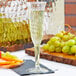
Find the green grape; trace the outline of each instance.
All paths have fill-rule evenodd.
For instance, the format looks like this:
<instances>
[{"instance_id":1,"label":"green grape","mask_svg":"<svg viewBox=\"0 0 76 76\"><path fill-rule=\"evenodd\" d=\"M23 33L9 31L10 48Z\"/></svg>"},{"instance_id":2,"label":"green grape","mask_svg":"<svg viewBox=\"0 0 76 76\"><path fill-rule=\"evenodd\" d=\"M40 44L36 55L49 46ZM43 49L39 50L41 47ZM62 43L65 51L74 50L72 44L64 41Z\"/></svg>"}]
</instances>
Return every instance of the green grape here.
<instances>
[{"instance_id":1,"label":"green grape","mask_svg":"<svg viewBox=\"0 0 76 76\"><path fill-rule=\"evenodd\" d=\"M54 46L58 47L62 45L61 44L59 41L55 41L54 44Z\"/></svg>"},{"instance_id":2,"label":"green grape","mask_svg":"<svg viewBox=\"0 0 76 76\"><path fill-rule=\"evenodd\" d=\"M3 16L2 12L1 14L0 12L0 16Z\"/></svg>"},{"instance_id":3,"label":"green grape","mask_svg":"<svg viewBox=\"0 0 76 76\"><path fill-rule=\"evenodd\" d=\"M65 42L62 41L61 43L61 47L64 47L65 46Z\"/></svg>"},{"instance_id":4,"label":"green grape","mask_svg":"<svg viewBox=\"0 0 76 76\"><path fill-rule=\"evenodd\" d=\"M54 50L57 52L61 52L62 50L62 48L60 47L58 47Z\"/></svg>"},{"instance_id":5,"label":"green grape","mask_svg":"<svg viewBox=\"0 0 76 76\"><path fill-rule=\"evenodd\" d=\"M71 48L71 52L74 53L76 53L76 45L73 45Z\"/></svg>"},{"instance_id":6,"label":"green grape","mask_svg":"<svg viewBox=\"0 0 76 76\"><path fill-rule=\"evenodd\" d=\"M53 44L50 39L47 43L49 45Z\"/></svg>"},{"instance_id":7,"label":"green grape","mask_svg":"<svg viewBox=\"0 0 76 76\"><path fill-rule=\"evenodd\" d=\"M69 40L69 36L68 35L64 35L62 39L62 40L66 41Z\"/></svg>"},{"instance_id":8,"label":"green grape","mask_svg":"<svg viewBox=\"0 0 76 76\"><path fill-rule=\"evenodd\" d=\"M48 50L49 46L48 44L45 44L45 46L44 44L42 48L45 50Z\"/></svg>"},{"instance_id":9,"label":"green grape","mask_svg":"<svg viewBox=\"0 0 76 76\"><path fill-rule=\"evenodd\" d=\"M67 47L68 46L71 46L75 44L75 40L72 39L66 42Z\"/></svg>"},{"instance_id":10,"label":"green grape","mask_svg":"<svg viewBox=\"0 0 76 76\"><path fill-rule=\"evenodd\" d=\"M63 54L64 53L68 53L70 49L70 47L68 46L64 46L62 49Z\"/></svg>"},{"instance_id":11,"label":"green grape","mask_svg":"<svg viewBox=\"0 0 76 76\"><path fill-rule=\"evenodd\" d=\"M68 35L70 39L74 37L76 35L69 33L68 34Z\"/></svg>"},{"instance_id":12,"label":"green grape","mask_svg":"<svg viewBox=\"0 0 76 76\"><path fill-rule=\"evenodd\" d=\"M72 38L76 41L76 37Z\"/></svg>"},{"instance_id":13,"label":"green grape","mask_svg":"<svg viewBox=\"0 0 76 76\"><path fill-rule=\"evenodd\" d=\"M63 37L63 33L58 33L55 35L61 38Z\"/></svg>"},{"instance_id":14,"label":"green grape","mask_svg":"<svg viewBox=\"0 0 76 76\"><path fill-rule=\"evenodd\" d=\"M52 37L50 40L53 42L62 40L60 38L55 36L56 37Z\"/></svg>"},{"instance_id":15,"label":"green grape","mask_svg":"<svg viewBox=\"0 0 76 76\"><path fill-rule=\"evenodd\" d=\"M55 47L56 46L52 45L50 46L49 47L49 52L54 52L55 51Z\"/></svg>"}]
</instances>

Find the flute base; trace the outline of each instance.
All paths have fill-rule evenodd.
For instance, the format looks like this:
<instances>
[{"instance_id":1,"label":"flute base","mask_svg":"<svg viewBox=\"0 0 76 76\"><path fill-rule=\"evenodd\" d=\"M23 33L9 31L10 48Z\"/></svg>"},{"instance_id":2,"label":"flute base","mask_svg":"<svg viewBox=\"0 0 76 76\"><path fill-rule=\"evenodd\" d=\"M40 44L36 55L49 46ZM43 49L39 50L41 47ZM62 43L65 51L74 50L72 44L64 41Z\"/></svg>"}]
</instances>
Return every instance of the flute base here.
<instances>
[{"instance_id":1,"label":"flute base","mask_svg":"<svg viewBox=\"0 0 76 76\"><path fill-rule=\"evenodd\" d=\"M49 70L45 68L39 67L41 68L31 68L25 71L29 72L27 73L38 74L44 74L49 72Z\"/></svg>"},{"instance_id":2,"label":"flute base","mask_svg":"<svg viewBox=\"0 0 76 76\"><path fill-rule=\"evenodd\" d=\"M14 71L20 75L20 76L24 76L34 74L45 74L56 73L51 69L50 69L47 67L41 64L40 65L40 69L39 70L35 69L35 65L34 67L35 63L35 62L31 60L24 60L24 64L22 66L15 68L11 69Z\"/></svg>"}]
</instances>

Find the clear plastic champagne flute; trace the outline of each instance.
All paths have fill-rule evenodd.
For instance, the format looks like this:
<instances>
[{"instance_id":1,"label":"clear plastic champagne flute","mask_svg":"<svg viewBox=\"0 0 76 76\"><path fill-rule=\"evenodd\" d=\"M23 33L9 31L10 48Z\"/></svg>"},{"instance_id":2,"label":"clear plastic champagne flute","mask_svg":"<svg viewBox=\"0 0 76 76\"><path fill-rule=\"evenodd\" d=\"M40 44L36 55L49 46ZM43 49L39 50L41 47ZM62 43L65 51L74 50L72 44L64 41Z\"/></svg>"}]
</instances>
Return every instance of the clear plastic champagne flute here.
<instances>
[{"instance_id":1,"label":"clear plastic champagne flute","mask_svg":"<svg viewBox=\"0 0 76 76\"><path fill-rule=\"evenodd\" d=\"M43 68L41 68L39 64L40 54L40 46L43 35L43 26L44 18L44 14L46 2L30 2L29 5L29 15L30 29L31 37L34 45L35 53L35 68L31 68L27 71L29 72L36 73L44 73L48 71L47 69Z\"/></svg>"}]
</instances>

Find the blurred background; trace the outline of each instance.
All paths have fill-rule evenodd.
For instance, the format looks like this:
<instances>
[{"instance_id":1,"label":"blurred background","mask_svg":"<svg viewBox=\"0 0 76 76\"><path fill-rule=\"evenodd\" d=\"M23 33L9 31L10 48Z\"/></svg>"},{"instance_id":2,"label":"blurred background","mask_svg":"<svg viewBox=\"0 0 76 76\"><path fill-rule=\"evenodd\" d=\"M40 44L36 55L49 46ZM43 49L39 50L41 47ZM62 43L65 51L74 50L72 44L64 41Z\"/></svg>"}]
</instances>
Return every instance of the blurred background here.
<instances>
[{"instance_id":1,"label":"blurred background","mask_svg":"<svg viewBox=\"0 0 76 76\"><path fill-rule=\"evenodd\" d=\"M30 43L31 43L30 33L29 29L29 25L28 12L27 7L26 0L1 0L0 3L0 50L14 51L23 49L29 46L30 47L31 47ZM65 26L65 24L69 24L74 30L73 32L76 32L75 29L76 31L76 0L47 0L47 10L45 12L45 21L44 26L45 24L44 31L44 35L52 34L56 34L57 33L60 31L64 30L66 27L66 31L68 28L69 27ZM36 0L27 0L29 2L34 1ZM48 8L49 7L51 8Z\"/></svg>"}]
</instances>

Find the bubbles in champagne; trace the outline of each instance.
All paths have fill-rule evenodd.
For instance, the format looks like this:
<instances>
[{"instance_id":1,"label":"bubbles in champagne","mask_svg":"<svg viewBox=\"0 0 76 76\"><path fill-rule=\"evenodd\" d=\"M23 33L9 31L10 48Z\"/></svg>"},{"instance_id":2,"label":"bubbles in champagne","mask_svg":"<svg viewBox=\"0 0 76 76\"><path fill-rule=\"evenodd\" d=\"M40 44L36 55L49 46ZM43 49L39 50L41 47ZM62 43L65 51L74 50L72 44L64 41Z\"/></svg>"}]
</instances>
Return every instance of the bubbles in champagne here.
<instances>
[{"instance_id":1,"label":"bubbles in champagne","mask_svg":"<svg viewBox=\"0 0 76 76\"><path fill-rule=\"evenodd\" d=\"M30 28L32 40L34 44L40 44L42 39L43 31L43 24L44 16L43 11L31 11L30 14Z\"/></svg>"}]
</instances>

